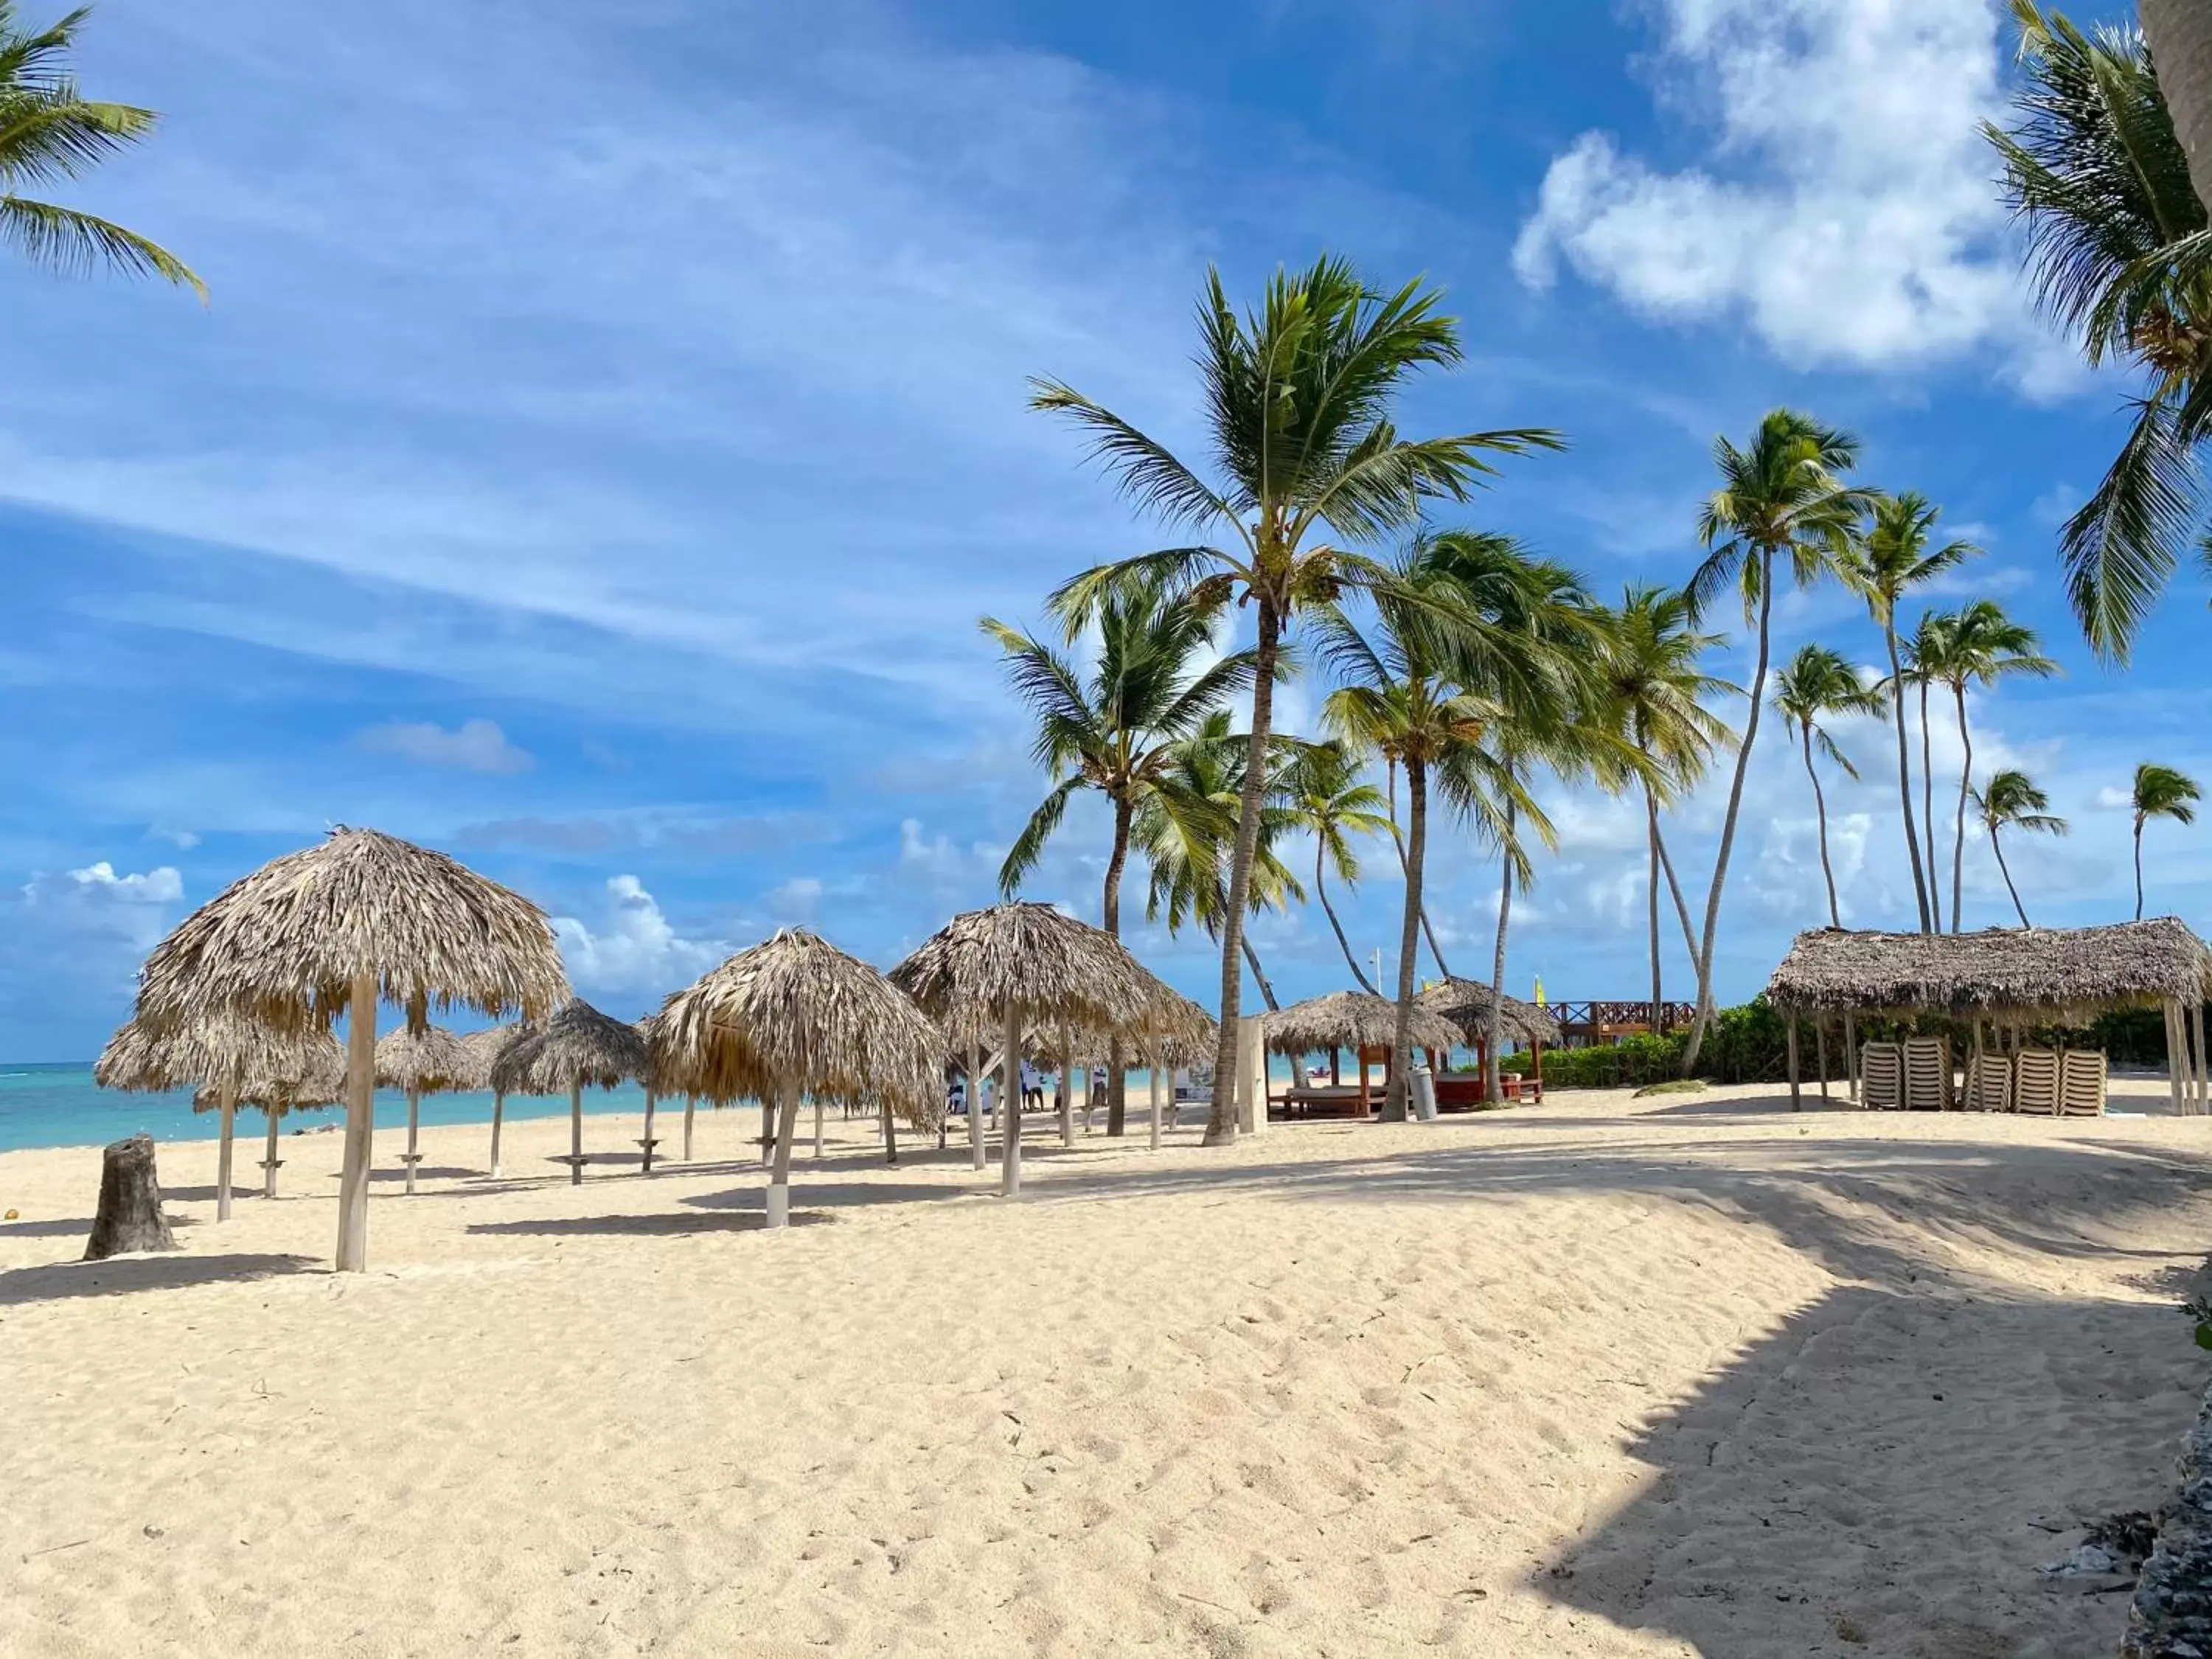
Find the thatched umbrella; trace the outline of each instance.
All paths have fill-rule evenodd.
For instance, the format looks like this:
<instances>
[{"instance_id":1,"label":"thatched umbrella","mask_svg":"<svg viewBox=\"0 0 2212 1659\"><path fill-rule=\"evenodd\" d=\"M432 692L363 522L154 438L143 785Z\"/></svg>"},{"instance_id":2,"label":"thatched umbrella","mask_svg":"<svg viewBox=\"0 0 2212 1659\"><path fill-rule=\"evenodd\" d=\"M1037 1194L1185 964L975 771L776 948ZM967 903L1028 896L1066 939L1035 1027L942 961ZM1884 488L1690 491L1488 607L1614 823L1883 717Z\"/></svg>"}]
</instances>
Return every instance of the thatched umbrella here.
<instances>
[{"instance_id":1,"label":"thatched umbrella","mask_svg":"<svg viewBox=\"0 0 2212 1659\"><path fill-rule=\"evenodd\" d=\"M401 1157L405 1167L405 1192L410 1196L416 1191L420 1097L426 1093L464 1090L476 1086L477 1060L462 1039L438 1026L424 1026L419 1032L402 1027L379 1040L374 1053L378 1086L404 1090L408 1103L407 1150Z\"/></svg>"},{"instance_id":2,"label":"thatched umbrella","mask_svg":"<svg viewBox=\"0 0 2212 1659\"><path fill-rule=\"evenodd\" d=\"M876 1104L926 1131L935 1128L943 1110L940 1065L945 1034L878 971L805 929L788 928L738 954L666 1000L656 1018L658 1079L664 1087L720 1103L746 1097L775 1103L778 1117L767 1197L767 1225L781 1227L787 1222L790 1159L801 1094Z\"/></svg>"},{"instance_id":3,"label":"thatched umbrella","mask_svg":"<svg viewBox=\"0 0 2212 1659\"><path fill-rule=\"evenodd\" d=\"M126 1091L157 1092L204 1085L211 1092L210 1108L221 1112L217 1182L217 1219L231 1217L235 1110L248 1085L259 1079L309 1074L317 1063L319 1053L314 1033L304 1030L283 1031L233 1014L218 1012L162 1032L136 1018L115 1032L94 1066L94 1080L100 1086ZM273 1193L273 1174L264 1182Z\"/></svg>"},{"instance_id":4,"label":"thatched umbrella","mask_svg":"<svg viewBox=\"0 0 2212 1659\"><path fill-rule=\"evenodd\" d=\"M517 1023L493 1026L466 1035L460 1039L469 1058L469 1074L465 1087L472 1091L491 1090L494 1097L488 1173L495 1180L501 1174L501 1149L505 1092L494 1086L493 1072L498 1058L512 1042L536 1028L529 1024Z\"/></svg>"},{"instance_id":5,"label":"thatched umbrella","mask_svg":"<svg viewBox=\"0 0 2212 1659\"><path fill-rule=\"evenodd\" d=\"M1168 990L1116 939L1043 904L1024 902L958 915L891 971L890 978L957 1041L974 1049L993 1036L1003 1042L1005 1122L1002 1192L1011 1197L1020 1191L1020 1061L1023 1031L1033 1026L1080 1030L1129 1041L1141 1039L1146 1020ZM980 1158L980 1128L971 1104L971 1134ZM1064 1139L1073 1126L1063 1121Z\"/></svg>"},{"instance_id":6,"label":"thatched umbrella","mask_svg":"<svg viewBox=\"0 0 2212 1659\"><path fill-rule=\"evenodd\" d=\"M647 1079L652 1064L645 1040L635 1027L605 1014L580 1000L573 1000L544 1022L541 1028L513 1042L494 1064L491 1082L497 1091L541 1095L567 1092L571 1104L572 1151L568 1158L574 1184L580 1184L583 1176L581 1092L587 1084L610 1090L625 1079Z\"/></svg>"},{"instance_id":7,"label":"thatched umbrella","mask_svg":"<svg viewBox=\"0 0 2212 1659\"><path fill-rule=\"evenodd\" d=\"M1349 1048L1358 1056L1358 1099L1363 1116L1370 1109L1365 1050L1378 1047L1395 1052L1398 1005L1392 1000L1364 993L1342 991L1309 1000L1261 1017L1263 1041L1269 1050L1294 1055ZM1458 1039L1458 1030L1449 1019L1418 1005L1410 1011L1408 1045L1447 1052Z\"/></svg>"},{"instance_id":8,"label":"thatched umbrella","mask_svg":"<svg viewBox=\"0 0 2212 1659\"><path fill-rule=\"evenodd\" d=\"M234 1106L258 1108L264 1113L266 1129L263 1196L273 1200L276 1196L277 1172L283 1161L277 1157L279 1121L292 1110L324 1109L342 1103L345 1091L345 1054L343 1048L328 1031L301 1034L313 1048L304 1065L293 1066L294 1075L249 1077L236 1091ZM223 1091L204 1085L194 1095L195 1112L220 1109Z\"/></svg>"},{"instance_id":9,"label":"thatched umbrella","mask_svg":"<svg viewBox=\"0 0 2212 1659\"><path fill-rule=\"evenodd\" d=\"M287 1028L329 1025L342 1012L348 1016L347 1134L339 1204L338 1270L365 1267L369 1164L374 1122L375 1006L386 998L405 1008L410 1028L421 1029L431 1008L472 1007L491 1016L543 1014L568 994L551 925L538 906L443 855L374 831L338 828L320 845L278 858L232 885L185 919L150 955L141 976L137 1016L156 1030L172 1030L229 1012Z\"/></svg>"},{"instance_id":10,"label":"thatched umbrella","mask_svg":"<svg viewBox=\"0 0 2212 1659\"><path fill-rule=\"evenodd\" d=\"M1506 994L1495 994L1491 984L1449 977L1423 989L1416 997L1417 1006L1450 1020L1465 1045L1476 1050L1482 1060L1484 1097L1492 1092L1490 1050L1493 1030L1501 1040L1509 1039L1529 1048L1540 1085L1542 1049L1562 1045L1564 1035L1559 1021L1548 1010Z\"/></svg>"}]
</instances>

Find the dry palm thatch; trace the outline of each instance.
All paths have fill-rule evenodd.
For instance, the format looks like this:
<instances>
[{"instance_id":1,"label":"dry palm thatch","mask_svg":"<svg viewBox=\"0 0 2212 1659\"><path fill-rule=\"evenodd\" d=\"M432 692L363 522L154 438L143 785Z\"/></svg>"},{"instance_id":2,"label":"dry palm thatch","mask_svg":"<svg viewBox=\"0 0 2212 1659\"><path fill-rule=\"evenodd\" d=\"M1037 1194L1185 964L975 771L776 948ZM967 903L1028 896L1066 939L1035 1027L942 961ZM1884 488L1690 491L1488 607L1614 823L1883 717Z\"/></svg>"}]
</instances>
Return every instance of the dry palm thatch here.
<instances>
[{"instance_id":1,"label":"dry palm thatch","mask_svg":"<svg viewBox=\"0 0 2212 1659\"><path fill-rule=\"evenodd\" d=\"M665 1002L655 1020L664 1087L720 1104L741 1098L771 1100L779 1089L793 1089L820 1098L884 1105L920 1129L934 1130L944 1111L942 1066L945 1040L940 1030L879 971L804 929L792 928L736 955Z\"/></svg>"},{"instance_id":2,"label":"dry palm thatch","mask_svg":"<svg viewBox=\"0 0 2212 1659\"><path fill-rule=\"evenodd\" d=\"M419 1032L402 1028L380 1037L374 1050L378 1085L420 1094L476 1088L478 1064L465 1040L438 1026L428 1026Z\"/></svg>"},{"instance_id":3,"label":"dry palm thatch","mask_svg":"<svg viewBox=\"0 0 2212 1659\"><path fill-rule=\"evenodd\" d=\"M1452 1022L1467 1046L1486 1041L1493 994L1492 987L1482 982L1448 978L1425 988L1417 996L1417 1005ZM1559 1046L1563 1040L1559 1024L1548 1011L1507 994L1499 998L1498 1028L1502 1036L1525 1047Z\"/></svg>"},{"instance_id":4,"label":"dry palm thatch","mask_svg":"<svg viewBox=\"0 0 2212 1659\"><path fill-rule=\"evenodd\" d=\"M491 1088L491 1070L499 1055L512 1043L535 1028L533 1024L513 1023L489 1027L464 1036L459 1040L468 1056L468 1080L465 1086L473 1091Z\"/></svg>"},{"instance_id":5,"label":"dry palm thatch","mask_svg":"<svg viewBox=\"0 0 2212 1659\"><path fill-rule=\"evenodd\" d=\"M341 1103L344 1091L344 1050L336 1039L325 1032L308 1038L316 1049L305 1066L283 1074L271 1073L249 1077L240 1087L235 1104L281 1116L293 1110L324 1109ZM215 1109L220 1105L220 1090L203 1084L195 1092L193 1104L196 1113Z\"/></svg>"},{"instance_id":6,"label":"dry palm thatch","mask_svg":"<svg viewBox=\"0 0 2212 1659\"><path fill-rule=\"evenodd\" d=\"M204 1085L219 1095L226 1087L239 1091L250 1078L278 1074L311 1065L318 1049L305 1033L281 1031L236 1016L220 1017L161 1031L136 1018L117 1030L94 1064L94 1077L98 1086L132 1091L160 1091Z\"/></svg>"},{"instance_id":7,"label":"dry palm thatch","mask_svg":"<svg viewBox=\"0 0 2212 1659\"><path fill-rule=\"evenodd\" d=\"M185 920L150 955L141 974L138 1016L157 1030L233 1012L277 1026L330 1021L348 1006L356 978L374 978L382 997L405 1008L410 1029L421 1030L431 1008L471 1007L495 1017L512 1010L538 1015L566 999L568 988L550 925L538 906L440 854L375 831L340 827L317 846L277 858L226 889Z\"/></svg>"},{"instance_id":8,"label":"dry palm thatch","mask_svg":"<svg viewBox=\"0 0 2212 1659\"><path fill-rule=\"evenodd\" d=\"M1397 1005L1387 998L1346 990L1313 999L1261 1017L1266 1046L1273 1052L1296 1054L1390 1046L1395 1041ZM1442 1016L1417 1005L1411 1012L1410 1044L1439 1052L1449 1050L1460 1039L1457 1027Z\"/></svg>"},{"instance_id":9,"label":"dry palm thatch","mask_svg":"<svg viewBox=\"0 0 2212 1659\"><path fill-rule=\"evenodd\" d=\"M491 1067L491 1085L502 1092L531 1095L560 1094L584 1085L611 1089L624 1080L645 1079L651 1063L646 1042L636 1027L603 1013L582 1000L574 1000L526 1035L518 1036L503 1049Z\"/></svg>"},{"instance_id":10,"label":"dry palm thatch","mask_svg":"<svg viewBox=\"0 0 2212 1659\"><path fill-rule=\"evenodd\" d=\"M973 1042L996 1045L1009 1019L1049 1031L1060 1025L1134 1041L1165 988L1115 938L1042 903L1017 902L958 915L893 969L889 976L961 1047Z\"/></svg>"},{"instance_id":11,"label":"dry palm thatch","mask_svg":"<svg viewBox=\"0 0 2212 1659\"><path fill-rule=\"evenodd\" d=\"M1820 929L1798 935L1765 993L1771 1006L1790 1013L1901 1013L1930 1010L1961 1017L2075 1024L2109 1010L2154 1006L2172 1000L2194 1006L2212 992L2212 952L2186 925L2171 917L2078 929L1991 930L1947 936Z\"/></svg>"}]
</instances>

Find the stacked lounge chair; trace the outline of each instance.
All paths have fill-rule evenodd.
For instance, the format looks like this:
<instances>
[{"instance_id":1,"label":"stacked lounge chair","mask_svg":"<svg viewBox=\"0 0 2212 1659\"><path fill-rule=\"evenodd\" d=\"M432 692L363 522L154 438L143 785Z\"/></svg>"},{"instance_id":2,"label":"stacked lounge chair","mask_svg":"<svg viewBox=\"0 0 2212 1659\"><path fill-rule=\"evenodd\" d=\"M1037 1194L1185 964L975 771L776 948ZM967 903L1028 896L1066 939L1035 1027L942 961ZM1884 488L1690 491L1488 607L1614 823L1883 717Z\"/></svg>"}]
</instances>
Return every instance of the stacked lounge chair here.
<instances>
[{"instance_id":1,"label":"stacked lounge chair","mask_svg":"<svg viewBox=\"0 0 2212 1659\"><path fill-rule=\"evenodd\" d=\"M1969 1110L2009 1112L2015 1109L2014 1090L2014 1065L2010 1057L1983 1052L1974 1054L1969 1060L1965 1104Z\"/></svg>"},{"instance_id":2,"label":"stacked lounge chair","mask_svg":"<svg viewBox=\"0 0 2212 1659\"><path fill-rule=\"evenodd\" d=\"M1908 1038L1903 1044L1903 1064L1905 1081L1905 1103L1907 1109L1942 1111L1954 1109L1953 1075L1947 1037Z\"/></svg>"},{"instance_id":3,"label":"stacked lounge chair","mask_svg":"<svg viewBox=\"0 0 2212 1659\"><path fill-rule=\"evenodd\" d=\"M2061 1056L2059 1103L2061 1114L2070 1116L2100 1116L2105 1112L2108 1077L2108 1060L2103 1050L2068 1050Z\"/></svg>"},{"instance_id":4,"label":"stacked lounge chair","mask_svg":"<svg viewBox=\"0 0 2212 1659\"><path fill-rule=\"evenodd\" d=\"M2060 1110L2061 1056L2055 1051L2038 1048L2023 1050L2015 1060L2015 1110L2023 1113L2054 1115Z\"/></svg>"},{"instance_id":5,"label":"stacked lounge chair","mask_svg":"<svg viewBox=\"0 0 2212 1659\"><path fill-rule=\"evenodd\" d=\"M1862 1045L1860 1071L1862 1105L1868 1109L1896 1110L1904 1105L1902 1049L1899 1043L1869 1042Z\"/></svg>"}]
</instances>

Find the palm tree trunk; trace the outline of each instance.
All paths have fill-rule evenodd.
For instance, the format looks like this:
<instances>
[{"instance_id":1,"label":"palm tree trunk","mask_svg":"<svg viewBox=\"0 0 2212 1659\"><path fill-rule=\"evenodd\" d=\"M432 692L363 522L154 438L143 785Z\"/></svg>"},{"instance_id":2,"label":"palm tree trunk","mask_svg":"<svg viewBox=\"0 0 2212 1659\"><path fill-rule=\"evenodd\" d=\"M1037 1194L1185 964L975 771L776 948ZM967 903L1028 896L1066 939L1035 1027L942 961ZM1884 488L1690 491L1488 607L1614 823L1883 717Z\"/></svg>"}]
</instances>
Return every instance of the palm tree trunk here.
<instances>
[{"instance_id":1,"label":"palm tree trunk","mask_svg":"<svg viewBox=\"0 0 2212 1659\"><path fill-rule=\"evenodd\" d=\"M1117 795L1115 800L1114 840L1102 896L1102 920L1104 931L1118 939L1120 936L1120 888L1126 862L1133 816L1133 807L1126 795ZM1116 1138L1124 1134L1126 1111L1126 1080L1118 1037L1108 1045L1108 1136Z\"/></svg>"},{"instance_id":2,"label":"palm tree trunk","mask_svg":"<svg viewBox=\"0 0 2212 1659\"><path fill-rule=\"evenodd\" d=\"M1940 933L1943 927L1940 900L1940 883L1936 874L1936 842L1933 828L1932 744L1928 705L1928 686L1923 679L1919 689L1920 714L1923 754L1923 818L1928 867L1929 895L1929 927L1923 930Z\"/></svg>"},{"instance_id":3,"label":"palm tree trunk","mask_svg":"<svg viewBox=\"0 0 2212 1659\"><path fill-rule=\"evenodd\" d=\"M1892 701L1897 741L1899 775L1903 821L1909 860L1912 872L1922 932L1929 931L1930 917L1925 875L1915 825L1911 796L1909 750L1903 698L1904 687L1893 615L1885 620L1885 636L1891 671Z\"/></svg>"},{"instance_id":4,"label":"palm tree trunk","mask_svg":"<svg viewBox=\"0 0 2212 1659\"><path fill-rule=\"evenodd\" d=\"M2139 815L2136 820L2133 831L2136 902L2134 919L2138 921L2142 921L2144 902L2143 890L2142 851L2144 819Z\"/></svg>"},{"instance_id":5,"label":"palm tree trunk","mask_svg":"<svg viewBox=\"0 0 2212 1659\"><path fill-rule=\"evenodd\" d=\"M1246 964L1249 966L1266 1006L1271 1012L1279 1012L1279 1002L1248 933L1241 942Z\"/></svg>"},{"instance_id":6,"label":"palm tree trunk","mask_svg":"<svg viewBox=\"0 0 2212 1659\"><path fill-rule=\"evenodd\" d=\"M1392 1069L1382 1115L1382 1121L1406 1121L1410 1047L1410 1023L1416 975L1426 828L1425 773L1423 763L1409 757L1406 763L1408 799L1408 836L1404 911L1398 969Z\"/></svg>"},{"instance_id":7,"label":"palm tree trunk","mask_svg":"<svg viewBox=\"0 0 2212 1659\"><path fill-rule=\"evenodd\" d=\"M1389 818L1394 845L1403 876L1408 867L1407 848L1398 823L1396 807L1396 761L1393 758L1388 764L1389 787ZM1452 975L1437 943L1431 921L1426 914L1425 903L1417 907L1422 936L1425 939L1442 978L1449 980Z\"/></svg>"},{"instance_id":8,"label":"palm tree trunk","mask_svg":"<svg viewBox=\"0 0 2212 1659\"><path fill-rule=\"evenodd\" d=\"M2156 71L2156 78L2187 159L2191 179L2201 200L2212 207L2212 16L2201 0L2140 0L2139 16Z\"/></svg>"},{"instance_id":9,"label":"palm tree trunk","mask_svg":"<svg viewBox=\"0 0 2212 1659\"><path fill-rule=\"evenodd\" d=\"M1375 988L1364 973L1350 949L1347 938L1326 893L1324 873L1324 848L1321 838L1317 834L1316 858L1316 892L1354 978L1362 991L1369 994L1377 994Z\"/></svg>"},{"instance_id":10,"label":"palm tree trunk","mask_svg":"<svg viewBox=\"0 0 2212 1659\"><path fill-rule=\"evenodd\" d=\"M1832 927L1840 928L1839 904L1832 872L1826 822L1824 793L1814 765L1811 741L1811 725L1808 721L1802 726L1804 763L1815 797L1820 855L1826 889Z\"/></svg>"},{"instance_id":11,"label":"palm tree trunk","mask_svg":"<svg viewBox=\"0 0 2212 1659\"><path fill-rule=\"evenodd\" d=\"M1645 789L1649 840L1648 900L1651 985L1650 1029L1654 1036L1662 1031L1664 1009L1661 937L1659 830L1656 797L1647 783Z\"/></svg>"},{"instance_id":12,"label":"palm tree trunk","mask_svg":"<svg viewBox=\"0 0 2212 1659\"><path fill-rule=\"evenodd\" d=\"M1654 834L1662 870L1664 873L1686 942L1686 949L1694 966L1698 954L1697 939L1685 895L1662 833L1657 829L1655 806Z\"/></svg>"},{"instance_id":13,"label":"palm tree trunk","mask_svg":"<svg viewBox=\"0 0 2212 1659\"><path fill-rule=\"evenodd\" d=\"M1963 757L1957 804L1954 834L1951 930L1954 933L1960 933L1963 905L1963 843L1973 757L1964 684L1954 687L1956 700L1959 729L1962 742Z\"/></svg>"},{"instance_id":14,"label":"palm tree trunk","mask_svg":"<svg viewBox=\"0 0 2212 1659\"><path fill-rule=\"evenodd\" d=\"M2001 840L1998 831L1992 826L1992 847L2023 929L2030 929L2032 925L2027 917L2016 888L2011 877L2002 850Z\"/></svg>"},{"instance_id":15,"label":"palm tree trunk","mask_svg":"<svg viewBox=\"0 0 2212 1659\"><path fill-rule=\"evenodd\" d=\"M1698 981L1698 1009L1684 1056L1683 1077L1692 1076L1714 1012L1712 969L1722 901L1749 765L1764 702L1770 662L1772 560L1771 550L1762 549L1755 669L1746 720L1717 852L1714 876L1707 902L1701 943L1695 957Z\"/></svg>"},{"instance_id":16,"label":"palm tree trunk","mask_svg":"<svg viewBox=\"0 0 2212 1659\"><path fill-rule=\"evenodd\" d=\"M1273 600L1263 593L1259 599L1252 711L1246 770L1222 932L1219 1014L1212 1095L1203 1146L1233 1145L1238 1133L1235 1097L1239 1052L1238 1029L1242 988L1243 927L1266 786L1273 684L1279 650L1281 618Z\"/></svg>"},{"instance_id":17,"label":"palm tree trunk","mask_svg":"<svg viewBox=\"0 0 2212 1659\"><path fill-rule=\"evenodd\" d=\"M1485 1100L1494 1101L1500 1099L1498 1083L1500 1070L1499 1044L1501 1030L1503 988L1505 975L1514 866L1511 852L1515 834L1516 811L1512 800L1506 803L1506 854L1501 874L1501 890L1494 955L1491 1005L1486 1022L1483 1087Z\"/></svg>"}]
</instances>

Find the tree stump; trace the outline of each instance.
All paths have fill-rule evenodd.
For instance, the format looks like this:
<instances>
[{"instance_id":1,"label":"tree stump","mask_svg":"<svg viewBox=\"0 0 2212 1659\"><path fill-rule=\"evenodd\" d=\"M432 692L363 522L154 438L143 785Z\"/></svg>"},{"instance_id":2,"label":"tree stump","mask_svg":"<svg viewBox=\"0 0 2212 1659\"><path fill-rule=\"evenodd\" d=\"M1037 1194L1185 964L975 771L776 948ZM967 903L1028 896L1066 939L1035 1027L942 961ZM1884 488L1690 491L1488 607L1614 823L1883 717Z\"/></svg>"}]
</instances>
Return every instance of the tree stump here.
<instances>
[{"instance_id":1,"label":"tree stump","mask_svg":"<svg viewBox=\"0 0 2212 1659\"><path fill-rule=\"evenodd\" d=\"M83 1260L98 1261L122 1253L176 1249L175 1242L164 1214L156 1173L155 1145L150 1136L142 1133L106 1146L96 1216Z\"/></svg>"}]
</instances>

